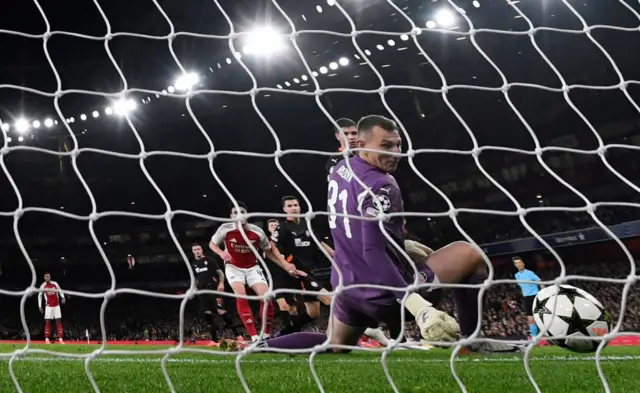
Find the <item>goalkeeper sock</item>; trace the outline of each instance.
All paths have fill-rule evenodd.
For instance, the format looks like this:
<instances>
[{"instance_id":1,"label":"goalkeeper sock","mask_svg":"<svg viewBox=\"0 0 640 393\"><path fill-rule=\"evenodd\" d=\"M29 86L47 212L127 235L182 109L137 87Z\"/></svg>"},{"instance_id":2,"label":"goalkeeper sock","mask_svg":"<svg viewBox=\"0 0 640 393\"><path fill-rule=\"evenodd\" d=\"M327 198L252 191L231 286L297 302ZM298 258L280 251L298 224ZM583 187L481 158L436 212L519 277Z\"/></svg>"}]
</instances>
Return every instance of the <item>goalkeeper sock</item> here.
<instances>
[{"instance_id":1,"label":"goalkeeper sock","mask_svg":"<svg viewBox=\"0 0 640 393\"><path fill-rule=\"evenodd\" d=\"M51 324L51 320L46 320L45 323L45 332L44 330L45 339L49 339L50 338Z\"/></svg>"},{"instance_id":2,"label":"goalkeeper sock","mask_svg":"<svg viewBox=\"0 0 640 393\"><path fill-rule=\"evenodd\" d=\"M529 327L532 338L534 338L538 335L539 331L537 325L535 324L530 324Z\"/></svg>"},{"instance_id":3,"label":"goalkeeper sock","mask_svg":"<svg viewBox=\"0 0 640 393\"><path fill-rule=\"evenodd\" d=\"M281 349L309 349L309 350L318 345L322 345L327 339L326 333L316 333L302 332L263 341L261 346L265 347Z\"/></svg>"},{"instance_id":4,"label":"goalkeeper sock","mask_svg":"<svg viewBox=\"0 0 640 393\"><path fill-rule=\"evenodd\" d=\"M478 321L478 302L479 288L454 288L452 291L456 312L460 326L460 331L463 336L468 337L475 331ZM480 284L486 279L486 275L474 275L464 282L468 284Z\"/></svg>"},{"instance_id":5,"label":"goalkeeper sock","mask_svg":"<svg viewBox=\"0 0 640 393\"><path fill-rule=\"evenodd\" d=\"M63 337L63 330L62 321L58 319L59 320L56 320L57 333L57 337L58 339L62 339Z\"/></svg>"},{"instance_id":6,"label":"goalkeeper sock","mask_svg":"<svg viewBox=\"0 0 640 393\"><path fill-rule=\"evenodd\" d=\"M218 328L215 323L213 315L209 313L205 313L205 319L209 327L209 331L211 336L211 340L215 342L219 341L219 338L217 332Z\"/></svg>"},{"instance_id":7,"label":"goalkeeper sock","mask_svg":"<svg viewBox=\"0 0 640 393\"><path fill-rule=\"evenodd\" d=\"M270 335L272 331L272 325L274 314L274 309L273 302L269 299L266 303L267 307L266 314L265 333L266 335ZM260 313L261 317L265 314L263 314L265 303L265 301L261 301L260 304Z\"/></svg>"},{"instance_id":8,"label":"goalkeeper sock","mask_svg":"<svg viewBox=\"0 0 640 393\"><path fill-rule=\"evenodd\" d=\"M291 325L284 328L277 334L280 336L290 334L301 331L304 326L313 321L313 319L305 310L300 314L294 317L292 321Z\"/></svg>"},{"instance_id":9,"label":"goalkeeper sock","mask_svg":"<svg viewBox=\"0 0 640 393\"><path fill-rule=\"evenodd\" d=\"M238 314L248 334L252 337L257 336L254 317L250 307L247 299L236 298L236 303Z\"/></svg>"}]
</instances>

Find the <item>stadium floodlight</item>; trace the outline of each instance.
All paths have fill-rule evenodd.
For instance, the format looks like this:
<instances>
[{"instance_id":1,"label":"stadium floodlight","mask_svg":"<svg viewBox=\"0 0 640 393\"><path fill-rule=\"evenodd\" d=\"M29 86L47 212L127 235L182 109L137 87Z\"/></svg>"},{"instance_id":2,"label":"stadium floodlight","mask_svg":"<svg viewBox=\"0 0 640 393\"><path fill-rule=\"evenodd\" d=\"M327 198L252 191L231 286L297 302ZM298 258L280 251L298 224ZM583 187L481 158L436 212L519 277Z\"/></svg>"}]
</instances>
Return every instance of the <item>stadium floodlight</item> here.
<instances>
[{"instance_id":1,"label":"stadium floodlight","mask_svg":"<svg viewBox=\"0 0 640 393\"><path fill-rule=\"evenodd\" d=\"M480 6L480 5L479 1L475 0L472 3L475 8L479 8Z\"/></svg>"},{"instance_id":2,"label":"stadium floodlight","mask_svg":"<svg viewBox=\"0 0 640 393\"><path fill-rule=\"evenodd\" d=\"M167 93L167 91L163 89L162 92L163 95L166 95Z\"/></svg>"},{"instance_id":3,"label":"stadium floodlight","mask_svg":"<svg viewBox=\"0 0 640 393\"><path fill-rule=\"evenodd\" d=\"M334 6L335 4L335 0L327 0L328 7L329 6Z\"/></svg>"},{"instance_id":4,"label":"stadium floodlight","mask_svg":"<svg viewBox=\"0 0 640 393\"><path fill-rule=\"evenodd\" d=\"M388 45L392 47L395 46L395 41L391 39L390 38L387 42Z\"/></svg>"},{"instance_id":5,"label":"stadium floodlight","mask_svg":"<svg viewBox=\"0 0 640 393\"><path fill-rule=\"evenodd\" d=\"M72 117L69 119L70 123L74 123L75 122L75 118L73 117Z\"/></svg>"},{"instance_id":6,"label":"stadium floodlight","mask_svg":"<svg viewBox=\"0 0 640 393\"><path fill-rule=\"evenodd\" d=\"M290 82L286 81L283 83L288 87L292 86L291 85Z\"/></svg>"},{"instance_id":7,"label":"stadium floodlight","mask_svg":"<svg viewBox=\"0 0 640 393\"><path fill-rule=\"evenodd\" d=\"M426 27L429 28L435 28L437 25L438 24L434 21L430 20L426 22Z\"/></svg>"},{"instance_id":8,"label":"stadium floodlight","mask_svg":"<svg viewBox=\"0 0 640 393\"><path fill-rule=\"evenodd\" d=\"M342 66L347 66L349 63L349 59L345 57L341 57L339 60L339 64Z\"/></svg>"},{"instance_id":9,"label":"stadium floodlight","mask_svg":"<svg viewBox=\"0 0 640 393\"><path fill-rule=\"evenodd\" d=\"M329 68L332 70L334 70L338 69L338 63L334 62L332 62L329 64Z\"/></svg>"},{"instance_id":10,"label":"stadium floodlight","mask_svg":"<svg viewBox=\"0 0 640 393\"><path fill-rule=\"evenodd\" d=\"M199 79L199 75L194 72L189 72L191 73L186 73L178 77L175 82L175 88L180 91L186 91L191 89L198 83Z\"/></svg>"},{"instance_id":11,"label":"stadium floodlight","mask_svg":"<svg viewBox=\"0 0 640 393\"><path fill-rule=\"evenodd\" d=\"M275 54L281 52L285 49L284 37L271 27L262 27L253 29L247 36L244 45L243 52L248 55L254 55L263 56Z\"/></svg>"},{"instance_id":12,"label":"stadium floodlight","mask_svg":"<svg viewBox=\"0 0 640 393\"><path fill-rule=\"evenodd\" d=\"M167 89L168 93L170 93L171 94L175 92L175 88L171 85L170 86L169 85Z\"/></svg>"},{"instance_id":13,"label":"stadium floodlight","mask_svg":"<svg viewBox=\"0 0 640 393\"><path fill-rule=\"evenodd\" d=\"M81 120L84 121L88 118L87 117L85 114L81 114L80 117Z\"/></svg>"},{"instance_id":14,"label":"stadium floodlight","mask_svg":"<svg viewBox=\"0 0 640 393\"><path fill-rule=\"evenodd\" d=\"M15 122L14 127L18 133L25 133L29 128L29 123L26 119L22 118L20 119L19 119Z\"/></svg>"},{"instance_id":15,"label":"stadium floodlight","mask_svg":"<svg viewBox=\"0 0 640 393\"><path fill-rule=\"evenodd\" d=\"M121 99L115 102L114 101L113 110L117 115L123 115L136 109L137 105L136 101L130 98L128 99Z\"/></svg>"},{"instance_id":16,"label":"stadium floodlight","mask_svg":"<svg viewBox=\"0 0 640 393\"><path fill-rule=\"evenodd\" d=\"M322 13L323 11L322 7L319 5L318 6L317 4L316 9L318 13Z\"/></svg>"},{"instance_id":17,"label":"stadium floodlight","mask_svg":"<svg viewBox=\"0 0 640 393\"><path fill-rule=\"evenodd\" d=\"M23 136L19 136L18 139L19 142L23 142L24 140Z\"/></svg>"},{"instance_id":18,"label":"stadium floodlight","mask_svg":"<svg viewBox=\"0 0 640 393\"><path fill-rule=\"evenodd\" d=\"M308 79L307 75L303 75L305 74L301 75L301 78L303 81L307 81Z\"/></svg>"},{"instance_id":19,"label":"stadium floodlight","mask_svg":"<svg viewBox=\"0 0 640 393\"><path fill-rule=\"evenodd\" d=\"M367 49L364 50L364 51L367 56L371 56L371 52Z\"/></svg>"},{"instance_id":20,"label":"stadium floodlight","mask_svg":"<svg viewBox=\"0 0 640 393\"><path fill-rule=\"evenodd\" d=\"M447 9L440 9L435 15L435 23L444 27L449 27L453 25L455 21L455 16L453 12L451 10ZM432 28L436 26L431 27L427 25L427 27Z\"/></svg>"},{"instance_id":21,"label":"stadium floodlight","mask_svg":"<svg viewBox=\"0 0 640 393\"><path fill-rule=\"evenodd\" d=\"M283 89L283 86L279 84L277 86L278 89Z\"/></svg>"},{"instance_id":22,"label":"stadium floodlight","mask_svg":"<svg viewBox=\"0 0 640 393\"><path fill-rule=\"evenodd\" d=\"M326 74L328 71L327 67L323 66L319 68L320 73L322 74Z\"/></svg>"},{"instance_id":23,"label":"stadium floodlight","mask_svg":"<svg viewBox=\"0 0 640 393\"><path fill-rule=\"evenodd\" d=\"M41 124L42 123L38 120L34 120L32 123L33 128L39 128Z\"/></svg>"},{"instance_id":24,"label":"stadium floodlight","mask_svg":"<svg viewBox=\"0 0 640 393\"><path fill-rule=\"evenodd\" d=\"M98 118L99 117L99 113L98 111L94 111L93 110L92 115L94 118Z\"/></svg>"},{"instance_id":25,"label":"stadium floodlight","mask_svg":"<svg viewBox=\"0 0 640 393\"><path fill-rule=\"evenodd\" d=\"M45 127L50 128L54 125L54 121L50 118L46 118L48 119L45 119L44 123Z\"/></svg>"},{"instance_id":26,"label":"stadium floodlight","mask_svg":"<svg viewBox=\"0 0 640 393\"><path fill-rule=\"evenodd\" d=\"M384 50L384 46L380 44L379 44L375 46L377 47L376 48L381 51Z\"/></svg>"},{"instance_id":27,"label":"stadium floodlight","mask_svg":"<svg viewBox=\"0 0 640 393\"><path fill-rule=\"evenodd\" d=\"M404 41L405 41L409 40L409 36L406 34L402 34L400 37L401 40Z\"/></svg>"},{"instance_id":28,"label":"stadium floodlight","mask_svg":"<svg viewBox=\"0 0 640 393\"><path fill-rule=\"evenodd\" d=\"M300 80L297 78L293 78L293 81L298 84L300 83Z\"/></svg>"},{"instance_id":29,"label":"stadium floodlight","mask_svg":"<svg viewBox=\"0 0 640 393\"><path fill-rule=\"evenodd\" d=\"M10 129L10 125L7 123L2 123L1 128L2 131L8 132Z\"/></svg>"},{"instance_id":30,"label":"stadium floodlight","mask_svg":"<svg viewBox=\"0 0 640 393\"><path fill-rule=\"evenodd\" d=\"M313 71L312 74L314 77L318 77L319 75L317 71Z\"/></svg>"},{"instance_id":31,"label":"stadium floodlight","mask_svg":"<svg viewBox=\"0 0 640 393\"><path fill-rule=\"evenodd\" d=\"M12 138L11 137L7 137L7 142L10 142L8 143L12 142Z\"/></svg>"},{"instance_id":32,"label":"stadium floodlight","mask_svg":"<svg viewBox=\"0 0 640 393\"><path fill-rule=\"evenodd\" d=\"M229 58L226 58L226 63L230 65L232 62L233 61Z\"/></svg>"},{"instance_id":33,"label":"stadium floodlight","mask_svg":"<svg viewBox=\"0 0 640 393\"><path fill-rule=\"evenodd\" d=\"M113 109L110 107L106 107L105 110L105 114L108 115L112 115L113 113Z\"/></svg>"}]
</instances>

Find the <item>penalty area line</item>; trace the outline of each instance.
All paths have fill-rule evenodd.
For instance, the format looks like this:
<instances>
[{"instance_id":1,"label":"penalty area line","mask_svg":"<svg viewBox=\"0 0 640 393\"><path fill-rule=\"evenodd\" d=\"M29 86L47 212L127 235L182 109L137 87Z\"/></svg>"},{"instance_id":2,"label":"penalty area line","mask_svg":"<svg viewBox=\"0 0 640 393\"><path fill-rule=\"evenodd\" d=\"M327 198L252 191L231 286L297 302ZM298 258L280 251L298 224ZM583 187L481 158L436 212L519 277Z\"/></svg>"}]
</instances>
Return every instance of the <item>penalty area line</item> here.
<instances>
[{"instance_id":1,"label":"penalty area line","mask_svg":"<svg viewBox=\"0 0 640 393\"><path fill-rule=\"evenodd\" d=\"M161 358L135 357L126 357L105 355L91 360L91 362L118 363L161 363ZM523 362L523 357L519 356L499 357L470 357L456 358L455 363L508 363ZM184 358L168 358L167 363L204 364L235 364L235 358L228 358L222 359ZM596 356L535 356L528 359L532 361L595 362ZM84 362L86 358L58 357L24 357L16 358L16 361L25 362ZM296 358L270 359L245 359L240 362L244 364L256 363L260 364L307 363L307 358ZM390 363L432 363L448 364L451 360L443 358L422 359L418 358L389 358ZM348 358L338 359L325 358L320 361L326 363L369 364L381 363L379 358L371 359ZM640 360L640 355L633 356L600 356L600 361L623 361ZM0 359L0 361L7 362L8 358Z\"/></svg>"}]
</instances>

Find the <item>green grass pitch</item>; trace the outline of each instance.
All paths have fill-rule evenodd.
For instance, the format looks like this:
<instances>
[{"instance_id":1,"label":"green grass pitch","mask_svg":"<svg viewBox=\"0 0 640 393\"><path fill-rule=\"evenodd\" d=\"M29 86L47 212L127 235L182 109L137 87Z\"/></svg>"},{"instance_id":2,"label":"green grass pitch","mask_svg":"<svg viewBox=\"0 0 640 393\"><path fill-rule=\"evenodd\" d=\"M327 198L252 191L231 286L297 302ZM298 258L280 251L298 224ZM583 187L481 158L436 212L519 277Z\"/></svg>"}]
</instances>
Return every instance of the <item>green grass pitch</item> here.
<instances>
[{"instance_id":1,"label":"green grass pitch","mask_svg":"<svg viewBox=\"0 0 640 393\"><path fill-rule=\"evenodd\" d=\"M542 392L567 393L604 392L593 355L577 355L552 346L533 350L530 366ZM207 354L183 353L172 356L167 365L168 371L177 392L193 393L204 392L236 393L245 391L237 375L234 354ZM169 388L162 373L160 361L161 356L133 354L129 355L102 355L89 364L100 391L113 393L168 392ZM394 392L385 376L379 354L357 352L345 355L318 355L315 360L316 370L326 392L348 393L353 392ZM461 392L450 370L450 350L434 349L430 351L394 351L388 360L390 374L400 392ZM38 353L32 353L13 363L13 370L24 392L69 393L94 391L84 370L84 361ZM250 354L242 359L241 369L252 392L319 392L310 370L308 356L296 355ZM455 363L455 369L469 392L523 393L536 392L526 376L522 355L460 356ZM640 392L640 347L610 347L603 351L602 367L612 393ZM90 353L99 347L86 345L37 345L32 348L75 354ZM9 375L9 361L5 357L0 363L0 393L17 391ZM107 349L140 351L164 349L157 346L125 346L117 345ZM6 354L23 347L19 345L2 344L0 350Z\"/></svg>"}]
</instances>

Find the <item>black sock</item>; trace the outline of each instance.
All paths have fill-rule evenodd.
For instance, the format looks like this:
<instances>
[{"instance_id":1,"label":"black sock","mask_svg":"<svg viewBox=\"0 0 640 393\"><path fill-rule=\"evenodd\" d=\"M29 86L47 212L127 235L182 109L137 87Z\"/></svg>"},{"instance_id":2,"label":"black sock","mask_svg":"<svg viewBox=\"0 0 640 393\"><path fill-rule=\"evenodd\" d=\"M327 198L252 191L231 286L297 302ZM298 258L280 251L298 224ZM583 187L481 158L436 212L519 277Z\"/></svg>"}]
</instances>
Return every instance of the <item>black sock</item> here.
<instances>
[{"instance_id":1,"label":"black sock","mask_svg":"<svg viewBox=\"0 0 640 393\"><path fill-rule=\"evenodd\" d=\"M286 327L280 331L280 335L284 335L293 333L301 331L304 326L309 323L313 321L313 318L304 310L303 313L293 317L292 321L291 326Z\"/></svg>"},{"instance_id":2,"label":"black sock","mask_svg":"<svg viewBox=\"0 0 640 393\"><path fill-rule=\"evenodd\" d=\"M466 337L470 336L475 331L478 321L478 302L479 288L454 288L452 292L461 332L462 335ZM486 279L486 275L474 275L465 282L468 284L481 284Z\"/></svg>"},{"instance_id":3,"label":"black sock","mask_svg":"<svg viewBox=\"0 0 640 393\"><path fill-rule=\"evenodd\" d=\"M218 341L219 339L217 332L218 328L214 322L214 318L212 314L206 313L205 315L205 319L208 325L209 325L209 329L212 341Z\"/></svg>"},{"instance_id":4,"label":"black sock","mask_svg":"<svg viewBox=\"0 0 640 393\"><path fill-rule=\"evenodd\" d=\"M287 311L285 311L281 310L279 314L280 314L280 318L281 318L285 327L289 327L291 324L291 314Z\"/></svg>"},{"instance_id":5,"label":"black sock","mask_svg":"<svg viewBox=\"0 0 640 393\"><path fill-rule=\"evenodd\" d=\"M239 329L240 325L238 324L234 324L232 319L230 315L227 313L225 313L220 315L223 320L225 324L225 328L231 329L235 337L240 336L244 333Z\"/></svg>"}]
</instances>

